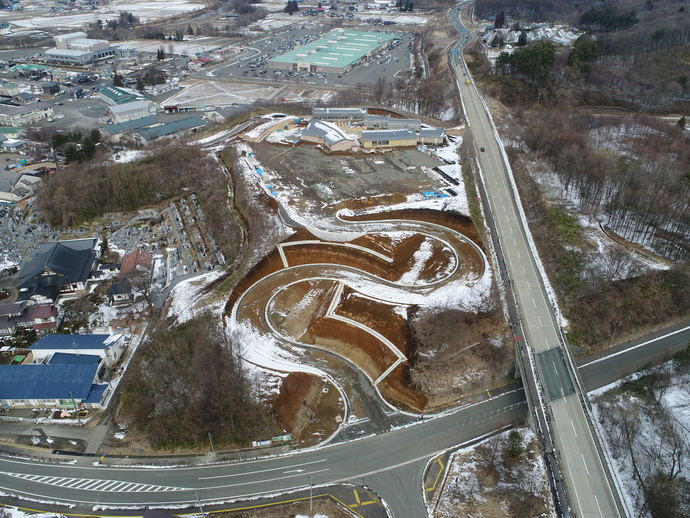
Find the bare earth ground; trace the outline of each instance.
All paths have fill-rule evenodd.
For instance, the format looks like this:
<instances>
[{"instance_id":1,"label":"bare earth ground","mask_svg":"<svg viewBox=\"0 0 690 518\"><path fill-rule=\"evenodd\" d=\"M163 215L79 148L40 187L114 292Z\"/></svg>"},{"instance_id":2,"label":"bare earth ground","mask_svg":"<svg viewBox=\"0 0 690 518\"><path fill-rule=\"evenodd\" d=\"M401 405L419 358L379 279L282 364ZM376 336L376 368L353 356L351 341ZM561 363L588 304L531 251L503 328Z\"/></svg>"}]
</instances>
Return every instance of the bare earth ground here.
<instances>
[{"instance_id":1,"label":"bare earth ground","mask_svg":"<svg viewBox=\"0 0 690 518\"><path fill-rule=\"evenodd\" d=\"M288 146L259 142L252 144L256 156L264 166L263 179L298 211L329 217L342 208L355 210L401 202L409 195L439 188L437 180L426 175L422 169L440 165L439 161L414 149L399 150L391 153L354 155L326 155L310 145ZM389 339L403 355L410 356L409 334L403 308L371 300L346 289L337 302L332 299L338 282L323 280L296 283L280 290L271 302L267 315L273 327L283 336L333 352L352 361L374 381L396 360L396 353L364 330L325 314L333 301L334 314L365 325ZM355 267L392 281L398 280L410 267L411 259L425 238L415 233L393 243L386 234L368 234L352 243L392 257L392 264L366 252L322 242L304 230L298 229L287 241L311 240L317 242L282 247L288 265L337 264ZM439 394L430 386L423 393L411 385L405 364L399 366L378 386L385 397L399 407L418 412L453 404L461 394L457 390L458 373L454 365L474 369L492 369L490 364L466 360L476 352L467 344L466 351L452 351L443 358L445 380L437 380L444 394ZM481 246L478 233L468 218L450 212L424 211L398 211L352 218L360 220L393 219L420 219L458 230ZM235 288L224 308L227 315L248 287L270 274L284 269L283 259L275 251L257 265ZM431 256L418 276L420 280L434 280L449 268L449 253L441 246L433 246ZM482 267L471 245L466 247L461 267L470 271ZM281 394L280 403L289 409L299 408L299 402ZM505 335L505 323L495 321L496 330L484 329L487 334ZM506 357L511 362L512 353L507 346ZM291 411L278 410L281 415L290 415Z\"/></svg>"}]
</instances>

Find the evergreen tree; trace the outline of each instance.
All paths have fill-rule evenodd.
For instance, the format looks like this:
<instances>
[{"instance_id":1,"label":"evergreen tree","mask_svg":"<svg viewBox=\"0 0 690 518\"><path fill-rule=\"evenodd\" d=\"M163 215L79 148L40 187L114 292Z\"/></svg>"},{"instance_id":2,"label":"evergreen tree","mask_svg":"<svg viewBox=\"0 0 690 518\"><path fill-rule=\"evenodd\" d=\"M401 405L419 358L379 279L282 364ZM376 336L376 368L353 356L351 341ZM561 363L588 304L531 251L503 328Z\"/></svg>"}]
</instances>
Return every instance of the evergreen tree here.
<instances>
[{"instance_id":1,"label":"evergreen tree","mask_svg":"<svg viewBox=\"0 0 690 518\"><path fill-rule=\"evenodd\" d=\"M498 29L502 28L505 22L505 13L502 11L497 14L497 15L495 19L494 28Z\"/></svg>"},{"instance_id":2,"label":"evergreen tree","mask_svg":"<svg viewBox=\"0 0 690 518\"><path fill-rule=\"evenodd\" d=\"M89 137L92 142L96 144L100 142L101 142L101 136L100 132L98 128L93 128L90 133Z\"/></svg>"},{"instance_id":3,"label":"evergreen tree","mask_svg":"<svg viewBox=\"0 0 690 518\"><path fill-rule=\"evenodd\" d=\"M122 75L116 73L113 77L113 86L118 87L123 87L124 85L124 81Z\"/></svg>"},{"instance_id":4,"label":"evergreen tree","mask_svg":"<svg viewBox=\"0 0 690 518\"><path fill-rule=\"evenodd\" d=\"M516 44L518 46L525 46L527 43L527 34L525 30L521 31Z\"/></svg>"},{"instance_id":5,"label":"evergreen tree","mask_svg":"<svg viewBox=\"0 0 690 518\"><path fill-rule=\"evenodd\" d=\"M64 149L65 162L68 164L74 162L80 161L81 157L81 154L76 144L72 143L67 145Z\"/></svg>"},{"instance_id":6,"label":"evergreen tree","mask_svg":"<svg viewBox=\"0 0 690 518\"><path fill-rule=\"evenodd\" d=\"M91 160L95 156L96 152L96 144L92 141L90 137L86 137L83 141L82 145L80 161L87 160Z\"/></svg>"},{"instance_id":7,"label":"evergreen tree","mask_svg":"<svg viewBox=\"0 0 690 518\"><path fill-rule=\"evenodd\" d=\"M679 120L677 124L681 129L685 130L686 126L686 117L684 116L682 116Z\"/></svg>"},{"instance_id":8,"label":"evergreen tree","mask_svg":"<svg viewBox=\"0 0 690 518\"><path fill-rule=\"evenodd\" d=\"M523 436L518 430L514 429L515 430L511 430L508 436L508 440L505 451L507 455L514 458L520 456L524 450L523 440Z\"/></svg>"}]
</instances>

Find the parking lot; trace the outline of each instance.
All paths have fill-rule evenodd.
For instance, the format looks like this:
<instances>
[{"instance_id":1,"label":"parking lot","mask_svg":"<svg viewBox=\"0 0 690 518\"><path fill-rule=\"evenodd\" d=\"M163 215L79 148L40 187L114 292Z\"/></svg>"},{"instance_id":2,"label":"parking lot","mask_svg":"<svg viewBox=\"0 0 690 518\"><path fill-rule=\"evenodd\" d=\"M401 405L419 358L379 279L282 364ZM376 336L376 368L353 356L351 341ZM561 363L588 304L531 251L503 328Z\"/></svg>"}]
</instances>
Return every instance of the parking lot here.
<instances>
[{"instance_id":1,"label":"parking lot","mask_svg":"<svg viewBox=\"0 0 690 518\"><path fill-rule=\"evenodd\" d=\"M193 76L199 78L242 79L261 80L280 83L292 83L322 86L353 85L360 83L375 83L381 76L391 81L410 69L410 55L414 33L408 32L385 31L389 33L399 35L401 44L374 56L365 63L344 74L332 73L276 72L268 67L268 62L272 58L316 40L324 34L322 28L313 28L303 25L252 42L247 44L247 49L234 60L196 72Z\"/></svg>"}]
</instances>

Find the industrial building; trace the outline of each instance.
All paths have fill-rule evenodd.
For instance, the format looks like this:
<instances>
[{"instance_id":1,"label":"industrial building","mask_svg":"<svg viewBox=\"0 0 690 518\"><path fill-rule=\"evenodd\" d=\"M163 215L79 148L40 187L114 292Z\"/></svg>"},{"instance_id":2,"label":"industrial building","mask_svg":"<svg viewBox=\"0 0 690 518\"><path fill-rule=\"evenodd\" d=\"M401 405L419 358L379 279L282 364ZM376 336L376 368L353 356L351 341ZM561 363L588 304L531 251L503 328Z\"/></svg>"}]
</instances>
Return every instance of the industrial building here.
<instances>
[{"instance_id":1,"label":"industrial building","mask_svg":"<svg viewBox=\"0 0 690 518\"><path fill-rule=\"evenodd\" d=\"M381 32L354 31L337 28L329 32L318 40L271 59L268 63L269 68L279 70L299 71L329 73L345 73L371 56L376 54L389 47L398 36Z\"/></svg>"},{"instance_id":2,"label":"industrial building","mask_svg":"<svg viewBox=\"0 0 690 518\"><path fill-rule=\"evenodd\" d=\"M110 47L110 42L106 40L88 39L86 33L82 32L76 32L53 37L57 48L46 50L43 55L46 60L49 61L82 65L94 62L94 61L115 55L115 49Z\"/></svg>"},{"instance_id":3,"label":"industrial building","mask_svg":"<svg viewBox=\"0 0 690 518\"><path fill-rule=\"evenodd\" d=\"M0 104L0 126L7 126L16 127L31 124L40 120L50 118L54 116L53 108L50 104L42 101L35 102L19 106L13 106L4 104Z\"/></svg>"},{"instance_id":4,"label":"industrial building","mask_svg":"<svg viewBox=\"0 0 690 518\"><path fill-rule=\"evenodd\" d=\"M114 123L120 123L143 118L152 115L151 107L152 103L145 101L136 101L123 104L118 104L111 106L106 110Z\"/></svg>"}]
</instances>

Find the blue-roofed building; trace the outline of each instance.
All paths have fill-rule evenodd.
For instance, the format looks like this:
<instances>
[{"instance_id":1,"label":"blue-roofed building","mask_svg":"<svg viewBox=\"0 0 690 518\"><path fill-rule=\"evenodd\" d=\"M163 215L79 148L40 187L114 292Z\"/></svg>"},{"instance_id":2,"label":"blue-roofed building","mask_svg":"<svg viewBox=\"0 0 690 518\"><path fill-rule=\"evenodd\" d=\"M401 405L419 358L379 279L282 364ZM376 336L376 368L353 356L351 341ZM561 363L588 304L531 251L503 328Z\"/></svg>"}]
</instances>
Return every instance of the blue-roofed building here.
<instances>
[{"instance_id":1,"label":"blue-roofed building","mask_svg":"<svg viewBox=\"0 0 690 518\"><path fill-rule=\"evenodd\" d=\"M77 354L63 353L57 352L50 358L48 363L52 365L63 364L99 364L103 360L99 355L85 354Z\"/></svg>"},{"instance_id":2,"label":"blue-roofed building","mask_svg":"<svg viewBox=\"0 0 690 518\"><path fill-rule=\"evenodd\" d=\"M75 405L88 408L101 408L109 390L109 385L100 383L97 376L98 370L98 363L88 363L29 364L17 365L0 365L0 405L13 408L60 407L70 408Z\"/></svg>"},{"instance_id":3,"label":"blue-roofed building","mask_svg":"<svg viewBox=\"0 0 690 518\"><path fill-rule=\"evenodd\" d=\"M75 334L71 335L55 334L50 334L43 337L28 348L33 355L33 362L40 363L52 362L51 358L56 354L85 355L95 355L102 359L108 367L114 366L121 357L125 347L125 336L121 334L111 335L102 334L82 335Z\"/></svg>"}]
</instances>

